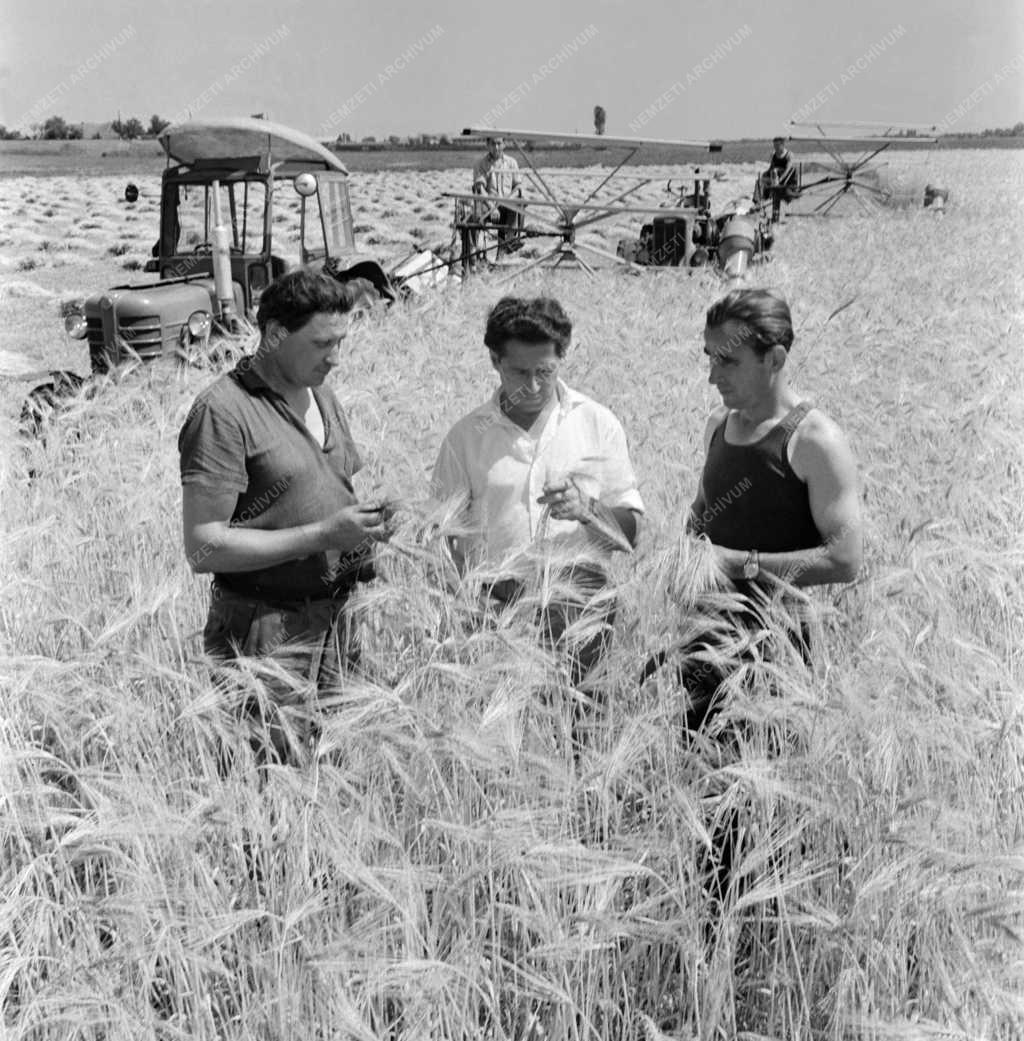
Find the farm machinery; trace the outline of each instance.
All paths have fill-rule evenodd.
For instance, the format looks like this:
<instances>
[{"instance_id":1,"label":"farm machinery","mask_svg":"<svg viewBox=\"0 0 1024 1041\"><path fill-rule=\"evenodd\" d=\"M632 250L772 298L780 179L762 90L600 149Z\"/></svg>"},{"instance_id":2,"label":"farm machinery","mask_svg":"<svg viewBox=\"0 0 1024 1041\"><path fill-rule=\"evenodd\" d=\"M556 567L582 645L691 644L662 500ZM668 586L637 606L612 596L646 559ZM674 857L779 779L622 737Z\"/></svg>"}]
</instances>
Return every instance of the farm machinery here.
<instances>
[{"instance_id":1,"label":"farm machinery","mask_svg":"<svg viewBox=\"0 0 1024 1041\"><path fill-rule=\"evenodd\" d=\"M87 341L92 372L101 373L127 361L189 355L207 347L212 333L236 330L243 319L253 318L263 289L292 266L277 250L273 240L275 205L282 190L294 190L300 198L299 264L325 269L343 281L361 278L360 288L372 296L394 298L394 287L376 258L360 254L355 241L347 169L334 153L303 133L260 119L236 118L219 120L194 120L167 128L159 139L169 161L162 178L159 236L144 270L155 276L148 282L116 286L89 298L65 315L65 328L71 337Z\"/></svg>"},{"instance_id":2,"label":"farm machinery","mask_svg":"<svg viewBox=\"0 0 1024 1041\"><path fill-rule=\"evenodd\" d=\"M666 189L672 201L662 204L638 202L635 195L652 183L652 177L627 177L622 170L641 150L653 147L721 153L722 145L711 141L670 140L485 128L466 128L462 135L511 143L524 161L522 173L530 195L504 196L458 192L443 194L456 200L452 239L460 244L458 253L467 274L476 258L488 252L477 245L478 237L495 232L493 212L513 218L498 228L497 256L514 252L526 239L548 237L554 243L529 261L508 264L513 278L541 265L556 268L568 263L593 275L592 260L601 259L632 268L653 266L690 267L714 265L731 277L740 277L750 261L766 257L773 241L762 208L744 199L717 216L711 214L709 179L696 170L692 191L670 180ZM549 143L581 145L622 154L610 169L593 175L572 175L571 185L563 188L557 181L558 174L536 168L530 147ZM579 233L600 224L626 217L644 218L638 239L620 239L615 254L578 237Z\"/></svg>"},{"instance_id":3,"label":"farm machinery","mask_svg":"<svg viewBox=\"0 0 1024 1041\"><path fill-rule=\"evenodd\" d=\"M938 139L932 135L937 127L924 124L851 122L843 123L807 123L791 122L789 127L813 129L817 132L792 135L773 139L815 146L826 155L825 161L792 162L782 174L772 168L758 176L754 191L755 199L770 206L772 224L780 222L783 204L802 202L802 208L793 212L794 216L819 216L840 215L849 211L848 201L854 203L861 214L873 216L883 207L915 205L941 210L948 199L948 190L927 184L921 193L917 184L876 159L892 147L934 145Z\"/></svg>"},{"instance_id":4,"label":"farm machinery","mask_svg":"<svg viewBox=\"0 0 1024 1041\"><path fill-rule=\"evenodd\" d=\"M702 176L699 168L694 171L692 189L688 192L685 182L667 182L666 191L672 200L671 205L642 226L638 239L621 239L616 251L623 259L645 266L699 267L714 266L730 277L742 277L750 262L766 259L773 245L774 237L764 208L745 200L736 200L715 217L711 212L710 179Z\"/></svg>"},{"instance_id":5,"label":"farm machinery","mask_svg":"<svg viewBox=\"0 0 1024 1041\"><path fill-rule=\"evenodd\" d=\"M636 195L653 182L651 177L628 177L622 171L641 150L652 147L721 152L722 145L711 141L670 140L485 128L466 128L463 136L512 143L524 162L523 176L530 195L503 196L460 192L443 194L455 200L452 239L460 244L458 253L467 274L476 258L488 252L477 245L478 237L498 231L497 257L513 252L528 238L547 238L554 242L533 259L509 265L513 278L539 266L557 268L568 263L592 275L594 259L609 260L621 266L697 266L716 263L729 274L741 274L748 260L766 255L772 240L750 202L740 203L716 218L710 212L709 178L700 178L698 169L692 193L669 182L670 203L660 205L637 201ZM559 174L538 169L531 155L531 147L550 143L581 145L622 154L606 173L572 174L572 183L563 189L556 180ZM578 237L580 232L623 217L642 217L645 221L638 240L619 240L615 254ZM493 212L511 218L496 229Z\"/></svg>"}]
</instances>

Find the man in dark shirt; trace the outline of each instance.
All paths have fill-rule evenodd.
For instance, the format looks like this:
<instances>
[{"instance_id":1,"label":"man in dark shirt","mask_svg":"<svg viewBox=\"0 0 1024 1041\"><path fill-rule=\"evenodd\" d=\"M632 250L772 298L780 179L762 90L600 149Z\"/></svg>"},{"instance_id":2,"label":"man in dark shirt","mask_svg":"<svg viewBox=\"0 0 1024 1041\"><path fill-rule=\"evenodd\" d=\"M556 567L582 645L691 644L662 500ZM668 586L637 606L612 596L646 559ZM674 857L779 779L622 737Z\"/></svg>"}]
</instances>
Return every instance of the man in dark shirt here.
<instances>
[{"instance_id":1,"label":"man in dark shirt","mask_svg":"<svg viewBox=\"0 0 1024 1041\"><path fill-rule=\"evenodd\" d=\"M786 368L794 337L789 306L780 294L770 290L738 288L719 300L707 312L704 349L710 364L709 380L721 394L723 404L710 415L704 434L705 461L697 493L687 520L687 531L708 538L726 582L746 597L746 607L723 613L709 631L647 661L643 675L647 679L670 661L684 660L677 674L690 695L686 729L699 730L719 701L728 663L712 668L699 664L711 648L761 630L764 612L780 579L795 587L850 582L857 575L863 555L856 465L843 432L834 422L790 388ZM809 641L802 609L790 601L793 643L806 659L809 655Z\"/></svg>"},{"instance_id":2,"label":"man in dark shirt","mask_svg":"<svg viewBox=\"0 0 1024 1041\"><path fill-rule=\"evenodd\" d=\"M782 201L791 202L799 196L797 173L798 169L791 152L786 148L786 138L777 136L773 140L773 153L770 159L768 169L759 176L755 193L755 202L764 199L771 199L773 204L773 219L778 220L778 209Z\"/></svg>"},{"instance_id":3,"label":"man in dark shirt","mask_svg":"<svg viewBox=\"0 0 1024 1041\"><path fill-rule=\"evenodd\" d=\"M323 382L338 363L353 303L353 290L323 274L303 269L283 276L262 293L257 317L261 338L257 350L199 394L179 434L185 552L193 571L215 575L203 643L208 654L226 660L239 656L272 657L283 666L289 681L268 682L276 704L262 707L251 698L246 712L268 711L266 740L277 760L292 760L287 730L279 711L285 704L308 709L310 695L336 684L351 654L343 634L345 598L371 561L374 543L389 536L387 508L358 504L350 478L362 465L339 402ZM295 712L299 734L309 737L309 712Z\"/></svg>"},{"instance_id":4,"label":"man in dark shirt","mask_svg":"<svg viewBox=\"0 0 1024 1041\"><path fill-rule=\"evenodd\" d=\"M709 381L721 393L722 405L709 417L704 436L706 459L698 492L690 513L690 530L708 537L728 578L755 581L766 573L800 586L853 581L861 562L861 529L856 465L842 430L822 412L804 401L789 385L786 367L794 337L789 306L780 294L769 290L743 289L732 291L708 309L704 350L710 365Z\"/></svg>"},{"instance_id":5,"label":"man in dark shirt","mask_svg":"<svg viewBox=\"0 0 1024 1041\"><path fill-rule=\"evenodd\" d=\"M773 142L773 153L769 160L768 174L775 173L778 183L784 183L793 167L792 153L786 148L785 137L774 137Z\"/></svg>"},{"instance_id":6,"label":"man in dark shirt","mask_svg":"<svg viewBox=\"0 0 1024 1041\"><path fill-rule=\"evenodd\" d=\"M862 532L856 464L841 428L789 387L787 365L794 336L789 306L779 292L761 289L735 289L707 311L704 352L710 365L709 380L722 397L722 405L710 415L704 435L705 461L697 494L690 510L686 529L709 539L724 576L747 600L709 620L707 632L650 661L644 676L657 672L671 657L679 683L688 693L685 727L692 733L702 729L716 716L727 688L723 682L738 665L772 658L782 643L765 624L768 604L780 580L796 586L851 582L862 561ZM742 834L740 812L734 809L718 822L704 864L713 898L721 902L733 881L731 870ZM799 604L794 604L788 638L807 660L811 649Z\"/></svg>"}]
</instances>

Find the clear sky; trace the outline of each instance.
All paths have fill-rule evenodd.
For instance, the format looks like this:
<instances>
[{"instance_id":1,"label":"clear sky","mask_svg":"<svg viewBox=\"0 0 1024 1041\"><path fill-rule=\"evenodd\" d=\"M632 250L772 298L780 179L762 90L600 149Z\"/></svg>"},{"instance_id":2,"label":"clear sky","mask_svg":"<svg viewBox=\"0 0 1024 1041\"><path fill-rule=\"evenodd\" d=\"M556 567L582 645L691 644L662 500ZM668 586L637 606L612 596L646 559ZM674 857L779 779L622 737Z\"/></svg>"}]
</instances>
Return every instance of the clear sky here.
<instances>
[{"instance_id":1,"label":"clear sky","mask_svg":"<svg viewBox=\"0 0 1024 1041\"><path fill-rule=\"evenodd\" d=\"M1024 2L1017 0L687 0L518 0L510 2L347 0L219 0L0 0L0 124L22 128L58 113L71 122L108 120L117 114L203 117L259 113L322 137L455 132L469 124L591 133L596 103L606 108L608 134L695 138L769 136L802 110L809 119L942 123L950 130L1012 125L1024 118Z\"/></svg>"}]
</instances>

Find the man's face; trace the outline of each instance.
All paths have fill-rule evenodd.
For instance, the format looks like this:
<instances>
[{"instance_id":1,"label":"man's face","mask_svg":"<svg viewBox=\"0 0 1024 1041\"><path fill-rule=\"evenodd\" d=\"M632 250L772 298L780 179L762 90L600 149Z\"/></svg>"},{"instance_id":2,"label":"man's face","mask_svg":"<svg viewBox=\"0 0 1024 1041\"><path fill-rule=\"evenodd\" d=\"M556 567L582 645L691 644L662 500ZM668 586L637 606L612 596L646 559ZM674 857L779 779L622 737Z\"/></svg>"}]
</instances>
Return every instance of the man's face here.
<instances>
[{"instance_id":1,"label":"man's face","mask_svg":"<svg viewBox=\"0 0 1024 1041\"><path fill-rule=\"evenodd\" d=\"M771 352L760 357L752 346L754 337L743 323L727 321L723 325L704 329L705 353L710 363L709 381L718 391L725 406L731 409L750 409L760 404L770 390L774 373Z\"/></svg>"},{"instance_id":2,"label":"man's face","mask_svg":"<svg viewBox=\"0 0 1024 1041\"><path fill-rule=\"evenodd\" d=\"M492 363L499 375L507 409L511 408L525 415L539 415L556 395L556 383L560 362L554 343L533 344L512 340L507 342L501 355L491 350Z\"/></svg>"},{"instance_id":3,"label":"man's face","mask_svg":"<svg viewBox=\"0 0 1024 1041\"><path fill-rule=\"evenodd\" d=\"M504 142L502 138L495 138L488 141L488 153L493 160L500 159L504 153Z\"/></svg>"},{"instance_id":4,"label":"man's face","mask_svg":"<svg viewBox=\"0 0 1024 1041\"><path fill-rule=\"evenodd\" d=\"M310 387L320 386L340 361L340 344L347 336L350 320L348 315L331 312L317 312L297 331L289 333L285 327L275 321L268 322L267 331L278 372L293 386Z\"/></svg>"},{"instance_id":5,"label":"man's face","mask_svg":"<svg viewBox=\"0 0 1024 1041\"><path fill-rule=\"evenodd\" d=\"M778 139L773 142L774 146L774 154L780 157L785 153L785 143L783 139Z\"/></svg>"}]
</instances>

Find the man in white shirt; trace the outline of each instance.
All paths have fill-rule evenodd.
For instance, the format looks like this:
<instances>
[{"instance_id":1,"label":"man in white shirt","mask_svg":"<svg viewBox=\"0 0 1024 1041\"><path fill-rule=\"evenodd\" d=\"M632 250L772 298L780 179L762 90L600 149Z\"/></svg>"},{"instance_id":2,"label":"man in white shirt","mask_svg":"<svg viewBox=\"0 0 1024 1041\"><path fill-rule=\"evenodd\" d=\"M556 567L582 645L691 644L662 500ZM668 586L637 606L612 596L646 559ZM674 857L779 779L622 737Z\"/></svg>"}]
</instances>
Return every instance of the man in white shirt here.
<instances>
[{"instance_id":1,"label":"man in white shirt","mask_svg":"<svg viewBox=\"0 0 1024 1041\"><path fill-rule=\"evenodd\" d=\"M473 169L472 193L482 195L509 197L521 197L522 193L520 172L516 159L505 154L503 137L487 137L487 153L476 162ZM495 223L498 231L498 255L516 251L521 245L518 234L522 221L521 214L515 209L497 204L490 204L477 202L479 219Z\"/></svg>"},{"instance_id":2,"label":"man in white shirt","mask_svg":"<svg viewBox=\"0 0 1024 1041\"><path fill-rule=\"evenodd\" d=\"M514 157L505 154L503 137L487 137L487 153L474 164L472 188L474 192L483 194L507 196L518 194L521 190L521 179L518 164Z\"/></svg>"},{"instance_id":3,"label":"man in white shirt","mask_svg":"<svg viewBox=\"0 0 1024 1041\"><path fill-rule=\"evenodd\" d=\"M607 562L614 551L629 551L636 545L643 508L622 427L610 410L564 384L557 376L570 344L572 323L558 302L550 298L505 298L498 302L488 316L484 340L500 384L490 399L457 422L442 442L431 487L438 500L463 499L468 534L454 541L453 552L462 572L477 581L495 602L510 603L530 588L533 577L546 573L568 583L576 594L546 606L544 622L547 637L557 644L568 626L579 620L608 584ZM614 610L611 596L602 596L593 611L605 615L606 629L582 647L569 647L572 677L578 684L597 662L607 643Z\"/></svg>"}]
</instances>

